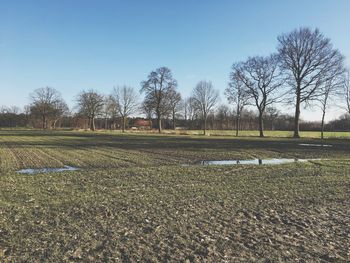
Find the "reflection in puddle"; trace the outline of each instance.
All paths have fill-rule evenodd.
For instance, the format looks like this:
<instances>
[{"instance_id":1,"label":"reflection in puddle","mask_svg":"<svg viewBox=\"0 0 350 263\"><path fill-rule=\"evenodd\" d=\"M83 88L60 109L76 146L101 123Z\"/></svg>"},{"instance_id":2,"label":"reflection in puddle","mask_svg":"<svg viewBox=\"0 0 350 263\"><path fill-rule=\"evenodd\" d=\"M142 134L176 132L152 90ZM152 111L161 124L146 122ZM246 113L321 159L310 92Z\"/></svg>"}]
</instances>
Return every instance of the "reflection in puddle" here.
<instances>
[{"instance_id":1,"label":"reflection in puddle","mask_svg":"<svg viewBox=\"0 0 350 263\"><path fill-rule=\"evenodd\" d=\"M298 145L300 146L315 147L333 147L333 145L325 144L308 144L304 143L306 144L301 143L301 144Z\"/></svg>"},{"instance_id":2,"label":"reflection in puddle","mask_svg":"<svg viewBox=\"0 0 350 263\"><path fill-rule=\"evenodd\" d=\"M47 168L29 169L24 169L17 171L18 173L23 174L31 174L44 173L59 172L72 171L76 171L80 169L78 168L69 166L65 166L61 168Z\"/></svg>"},{"instance_id":3,"label":"reflection in puddle","mask_svg":"<svg viewBox=\"0 0 350 263\"><path fill-rule=\"evenodd\" d=\"M249 165L275 165L288 163L301 162L305 162L313 160L317 160L315 159L288 159L286 158L278 159L274 158L276 159L259 159L239 160L209 160L201 161L194 164L201 165Z\"/></svg>"}]
</instances>

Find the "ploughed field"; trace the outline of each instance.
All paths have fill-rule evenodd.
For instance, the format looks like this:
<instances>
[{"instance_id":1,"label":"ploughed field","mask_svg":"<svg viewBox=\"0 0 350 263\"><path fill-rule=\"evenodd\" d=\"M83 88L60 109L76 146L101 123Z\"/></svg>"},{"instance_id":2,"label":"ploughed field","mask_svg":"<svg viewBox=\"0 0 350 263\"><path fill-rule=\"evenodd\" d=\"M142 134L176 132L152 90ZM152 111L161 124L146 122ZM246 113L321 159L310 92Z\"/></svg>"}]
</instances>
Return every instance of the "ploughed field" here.
<instances>
[{"instance_id":1,"label":"ploughed field","mask_svg":"<svg viewBox=\"0 0 350 263\"><path fill-rule=\"evenodd\" d=\"M57 132L23 131L0 131L0 261L19 262L63 262L138 262L330 262L350 262L350 140L333 138L322 141L318 139L265 138L249 137L212 136L123 134L61 131ZM266 159L283 158L314 159L308 162L299 162L277 165L220 165L206 166L196 164L206 160ZM30 174L19 174L17 170L31 168L60 168L70 166L81 169L76 171ZM324 144L332 146L317 146Z\"/></svg>"}]
</instances>

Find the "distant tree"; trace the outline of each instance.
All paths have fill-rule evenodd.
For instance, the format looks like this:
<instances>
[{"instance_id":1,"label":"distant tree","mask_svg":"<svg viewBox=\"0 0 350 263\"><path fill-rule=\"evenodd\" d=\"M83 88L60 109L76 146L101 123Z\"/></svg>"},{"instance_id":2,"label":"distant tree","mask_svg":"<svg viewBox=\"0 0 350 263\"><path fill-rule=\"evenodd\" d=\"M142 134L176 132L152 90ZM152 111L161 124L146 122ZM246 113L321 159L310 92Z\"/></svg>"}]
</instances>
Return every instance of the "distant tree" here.
<instances>
[{"instance_id":1,"label":"distant tree","mask_svg":"<svg viewBox=\"0 0 350 263\"><path fill-rule=\"evenodd\" d=\"M343 85L344 89L344 93L343 94L345 95L346 109L348 114L350 114L350 71L347 71L344 75Z\"/></svg>"},{"instance_id":2,"label":"distant tree","mask_svg":"<svg viewBox=\"0 0 350 263\"><path fill-rule=\"evenodd\" d=\"M230 113L230 109L226 104L222 104L218 107L217 111L216 118L218 122L219 125L218 126L222 129L227 129L229 126Z\"/></svg>"},{"instance_id":3,"label":"distant tree","mask_svg":"<svg viewBox=\"0 0 350 263\"><path fill-rule=\"evenodd\" d=\"M162 118L167 115L168 115L171 109L169 101L169 93L177 87L177 81L173 77L170 69L165 67L161 67L151 72L148 76L147 80L142 82L140 91L145 93L145 100L147 105L151 105L155 113L157 118L158 128L160 134L162 130Z\"/></svg>"},{"instance_id":4,"label":"distant tree","mask_svg":"<svg viewBox=\"0 0 350 263\"><path fill-rule=\"evenodd\" d=\"M241 130L250 130L257 129L257 119L258 117L256 112L250 109L243 109L243 110L241 113L241 117L240 124Z\"/></svg>"},{"instance_id":5,"label":"distant tree","mask_svg":"<svg viewBox=\"0 0 350 263\"><path fill-rule=\"evenodd\" d=\"M321 126L321 139L325 138L324 137L324 131L325 121L326 111L328 110L331 99L341 92L341 90L344 84L344 79L342 75L344 72L342 67L341 67L334 69L338 72L327 72L332 76L321 86L320 95L317 99L319 103L318 107L319 106L322 111Z\"/></svg>"},{"instance_id":6,"label":"distant tree","mask_svg":"<svg viewBox=\"0 0 350 263\"><path fill-rule=\"evenodd\" d=\"M114 88L113 94L112 95L116 103L117 108L118 112L122 119L122 132L125 132L126 121L129 116L137 112L138 110L138 95L135 91L133 87L123 86L121 87Z\"/></svg>"},{"instance_id":7,"label":"distant tree","mask_svg":"<svg viewBox=\"0 0 350 263\"><path fill-rule=\"evenodd\" d=\"M169 105L171 110L172 122L173 128L175 131L176 127L176 114L179 112L180 108L181 98L181 94L174 89L171 89L168 94L169 100Z\"/></svg>"},{"instance_id":8,"label":"distant tree","mask_svg":"<svg viewBox=\"0 0 350 263\"><path fill-rule=\"evenodd\" d=\"M93 131L95 130L95 118L101 114L102 113L105 100L104 96L93 90L88 90L90 91L82 91L78 96L77 100L77 104L79 111L80 114L88 118L89 122L90 129Z\"/></svg>"},{"instance_id":9,"label":"distant tree","mask_svg":"<svg viewBox=\"0 0 350 263\"><path fill-rule=\"evenodd\" d=\"M16 127L22 124L22 125L27 123L26 120L25 115L20 113L22 112L21 111L19 107L15 106L11 106L7 107L5 106L1 106L0 109L0 126L3 127Z\"/></svg>"},{"instance_id":10,"label":"distant tree","mask_svg":"<svg viewBox=\"0 0 350 263\"><path fill-rule=\"evenodd\" d=\"M150 130L152 130L152 120L153 110L153 106L150 102L149 104L150 101L146 100L142 103L141 110L144 114L145 114L147 119L149 120Z\"/></svg>"},{"instance_id":11,"label":"distant tree","mask_svg":"<svg viewBox=\"0 0 350 263\"><path fill-rule=\"evenodd\" d=\"M15 114L15 115L20 113L21 111L21 109L17 106L11 106L7 107L3 107L1 111L6 111L6 112L11 114Z\"/></svg>"},{"instance_id":12,"label":"distant tree","mask_svg":"<svg viewBox=\"0 0 350 263\"><path fill-rule=\"evenodd\" d=\"M327 72L332 71L332 68L342 66L343 64L344 58L337 49L334 49L330 39L325 37L318 29L312 30L308 28L299 28L287 34L280 35L278 38L279 43L278 48L282 69L285 70L289 77L288 81L291 88L291 92L294 96L295 100L295 112L294 137L299 138L299 130L300 108L301 104L310 102L320 96L321 91L320 87L331 77Z\"/></svg>"},{"instance_id":13,"label":"distant tree","mask_svg":"<svg viewBox=\"0 0 350 263\"><path fill-rule=\"evenodd\" d=\"M60 94L56 89L49 87L44 87L46 88L41 88L37 89L32 93L30 95L31 101L30 108L31 114L35 115L40 116L42 124L42 129L47 129L48 127L48 121L51 116L56 114L55 107L56 106L60 104L64 104L64 102Z\"/></svg>"},{"instance_id":14,"label":"distant tree","mask_svg":"<svg viewBox=\"0 0 350 263\"><path fill-rule=\"evenodd\" d=\"M69 113L69 108L67 104L63 100L59 100L54 103L53 102L52 113L52 128L55 129L56 129L57 122L65 115Z\"/></svg>"},{"instance_id":15,"label":"distant tree","mask_svg":"<svg viewBox=\"0 0 350 263\"><path fill-rule=\"evenodd\" d=\"M272 55L267 57L260 57L260 56L248 58L248 61L239 63L233 65L233 69L236 70L237 76L245 85L245 91L252 99L259 113L259 129L260 137L264 137L264 132L263 118L266 107L267 107L281 100L282 94L280 90L285 80L281 76L278 65L279 62L276 55Z\"/></svg>"},{"instance_id":16,"label":"distant tree","mask_svg":"<svg viewBox=\"0 0 350 263\"><path fill-rule=\"evenodd\" d=\"M23 109L23 111L25 118L26 126L28 126L30 122L30 120L31 106L29 105L25 105Z\"/></svg>"},{"instance_id":17,"label":"distant tree","mask_svg":"<svg viewBox=\"0 0 350 263\"><path fill-rule=\"evenodd\" d=\"M265 114L267 119L270 123L270 130L274 130L274 123L277 118L278 118L280 113L278 109L272 106L268 106L270 107L267 107L265 112L267 113Z\"/></svg>"},{"instance_id":18,"label":"distant tree","mask_svg":"<svg viewBox=\"0 0 350 263\"><path fill-rule=\"evenodd\" d=\"M192 97L193 97L196 109L201 113L203 121L203 129L204 135L206 135L207 123L208 114L213 110L218 101L219 95L218 91L213 88L212 82L208 81L200 81L193 90L192 93Z\"/></svg>"},{"instance_id":19,"label":"distant tree","mask_svg":"<svg viewBox=\"0 0 350 263\"><path fill-rule=\"evenodd\" d=\"M195 126L195 121L198 117L199 114L196 106L196 102L193 97L189 97L189 98L184 99L182 106L183 106L183 112L186 126L191 129L192 128Z\"/></svg>"},{"instance_id":20,"label":"distant tree","mask_svg":"<svg viewBox=\"0 0 350 263\"><path fill-rule=\"evenodd\" d=\"M235 109L236 127L236 138L239 134L239 132L240 124L241 114L244 108L248 105L249 105L249 101L251 97L250 93L248 93L243 82L240 78L239 75L239 71L235 68L235 64L230 74L230 81L228 86L225 91L225 94L227 99L229 103L233 104Z\"/></svg>"},{"instance_id":21,"label":"distant tree","mask_svg":"<svg viewBox=\"0 0 350 263\"><path fill-rule=\"evenodd\" d=\"M184 100L184 102L183 107L184 105L184 116L185 120L189 120L193 121L196 115L197 111L195 103L195 99L192 97L190 97Z\"/></svg>"},{"instance_id":22,"label":"distant tree","mask_svg":"<svg viewBox=\"0 0 350 263\"><path fill-rule=\"evenodd\" d=\"M341 115L340 117L334 120L330 121L327 125L329 128L335 131L349 131L350 129L350 114L348 113Z\"/></svg>"},{"instance_id":23,"label":"distant tree","mask_svg":"<svg viewBox=\"0 0 350 263\"><path fill-rule=\"evenodd\" d=\"M115 128L115 124L118 113L117 105L113 96L111 95L107 96L105 96L104 101L105 99L102 111L102 115L104 116L105 123L103 128L108 129L108 120L111 120L111 128Z\"/></svg>"}]
</instances>

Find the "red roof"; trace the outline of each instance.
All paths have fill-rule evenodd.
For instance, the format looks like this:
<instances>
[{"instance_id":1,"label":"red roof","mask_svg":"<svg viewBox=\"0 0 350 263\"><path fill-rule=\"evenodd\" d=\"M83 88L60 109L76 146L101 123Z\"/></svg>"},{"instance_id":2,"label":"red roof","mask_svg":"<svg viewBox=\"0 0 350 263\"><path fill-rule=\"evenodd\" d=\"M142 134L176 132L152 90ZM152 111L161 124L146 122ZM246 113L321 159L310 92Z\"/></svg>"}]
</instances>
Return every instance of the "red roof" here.
<instances>
[{"instance_id":1,"label":"red roof","mask_svg":"<svg viewBox=\"0 0 350 263\"><path fill-rule=\"evenodd\" d=\"M149 120L138 119L138 121L137 119L134 123L134 126L150 126L150 124Z\"/></svg>"}]
</instances>

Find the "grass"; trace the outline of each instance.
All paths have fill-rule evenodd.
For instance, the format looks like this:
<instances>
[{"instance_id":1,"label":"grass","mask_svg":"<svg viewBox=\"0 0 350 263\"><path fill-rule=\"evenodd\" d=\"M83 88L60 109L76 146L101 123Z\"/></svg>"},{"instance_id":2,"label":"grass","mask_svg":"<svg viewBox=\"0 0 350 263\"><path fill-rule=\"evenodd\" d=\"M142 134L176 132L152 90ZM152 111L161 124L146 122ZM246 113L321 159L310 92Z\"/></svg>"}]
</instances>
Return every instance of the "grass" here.
<instances>
[{"instance_id":1,"label":"grass","mask_svg":"<svg viewBox=\"0 0 350 263\"><path fill-rule=\"evenodd\" d=\"M264 131L265 137L273 137L286 138L293 137L293 131L270 131L268 130ZM204 134L202 130L175 130L177 131L170 130L166 130L162 132L169 135L171 134L178 135L200 135ZM230 130L208 130L207 133L210 136L228 136L230 137L235 136L236 131ZM324 132L324 138L350 138L350 132ZM318 131L302 131L300 133L301 137L308 138L315 138L320 139L322 134ZM245 130L239 132L239 137L259 137L259 131L255 130ZM152 130L152 132L146 130L144 131L129 131L134 133L149 134L153 134L158 132L156 130ZM115 131L118 132L120 131Z\"/></svg>"},{"instance_id":2,"label":"grass","mask_svg":"<svg viewBox=\"0 0 350 263\"><path fill-rule=\"evenodd\" d=\"M163 130L163 135L203 135L203 130ZM275 131L265 130L264 133L266 137L289 138L293 137L293 131L281 131L277 130ZM208 136L214 136L235 137L236 132L233 130L208 130L207 132ZM325 131L324 134L324 138L334 138L342 139L340 138L349 139L350 137L350 131L334 132L329 132ZM306 138L311 138L320 139L322 134L318 131L301 131L300 133L301 137ZM259 131L255 130L244 130L239 132L239 137L259 137ZM151 130L153 131L145 130L130 130L126 132L129 134L156 135L158 134L158 130ZM108 130L98 130L93 133L116 134L121 133L121 130L116 130L112 131ZM13 130L20 131L33 131L32 129L20 128L16 128ZM11 131L11 129L6 128L6 129L0 127L0 131ZM65 131L72 131L70 128ZM88 133L90 131L84 131L84 133Z\"/></svg>"},{"instance_id":3,"label":"grass","mask_svg":"<svg viewBox=\"0 0 350 263\"><path fill-rule=\"evenodd\" d=\"M80 262L169 262L336 262L348 262L350 258L350 213L350 139L327 139L325 143L334 145L328 148L299 146L299 143L320 143L319 139L266 138L221 136L217 137L139 134L99 133L82 132L0 131L0 187L0 261L9 262ZM300 158L323 158L328 160L272 166L183 166L179 165L207 159L260 158L271 158L275 157ZM23 168L60 167L64 165L78 166L83 170L73 172L27 175L16 174L16 170Z\"/></svg>"}]
</instances>

